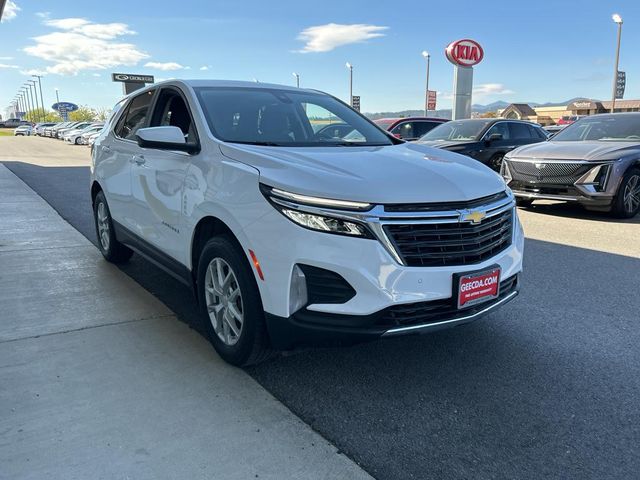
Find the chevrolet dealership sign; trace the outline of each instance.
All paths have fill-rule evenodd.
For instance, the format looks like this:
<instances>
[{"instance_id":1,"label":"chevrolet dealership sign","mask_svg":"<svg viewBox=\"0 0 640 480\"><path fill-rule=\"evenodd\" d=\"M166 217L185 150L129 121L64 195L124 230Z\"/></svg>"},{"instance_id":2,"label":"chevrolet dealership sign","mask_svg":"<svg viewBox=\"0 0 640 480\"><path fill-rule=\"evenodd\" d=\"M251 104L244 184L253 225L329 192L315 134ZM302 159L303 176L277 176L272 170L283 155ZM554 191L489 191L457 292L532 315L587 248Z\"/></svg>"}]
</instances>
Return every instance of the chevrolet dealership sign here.
<instances>
[{"instance_id":1,"label":"chevrolet dealership sign","mask_svg":"<svg viewBox=\"0 0 640 480\"><path fill-rule=\"evenodd\" d=\"M154 77L150 75L128 74L116 73L112 73L112 81L122 82L145 83L154 83Z\"/></svg>"}]
</instances>

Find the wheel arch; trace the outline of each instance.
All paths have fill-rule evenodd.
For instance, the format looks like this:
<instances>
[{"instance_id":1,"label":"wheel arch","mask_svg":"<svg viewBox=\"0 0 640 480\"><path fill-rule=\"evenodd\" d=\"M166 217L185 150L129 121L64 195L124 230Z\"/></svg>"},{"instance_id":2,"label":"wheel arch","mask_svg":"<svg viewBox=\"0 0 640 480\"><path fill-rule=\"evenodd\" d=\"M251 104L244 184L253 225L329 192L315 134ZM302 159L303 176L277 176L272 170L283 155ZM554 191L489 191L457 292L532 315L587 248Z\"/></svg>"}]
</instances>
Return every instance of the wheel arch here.
<instances>
[{"instance_id":1,"label":"wheel arch","mask_svg":"<svg viewBox=\"0 0 640 480\"><path fill-rule=\"evenodd\" d=\"M103 190L101 186L97 180L94 180L91 185L91 199L92 205L94 204L97 194Z\"/></svg>"}]
</instances>

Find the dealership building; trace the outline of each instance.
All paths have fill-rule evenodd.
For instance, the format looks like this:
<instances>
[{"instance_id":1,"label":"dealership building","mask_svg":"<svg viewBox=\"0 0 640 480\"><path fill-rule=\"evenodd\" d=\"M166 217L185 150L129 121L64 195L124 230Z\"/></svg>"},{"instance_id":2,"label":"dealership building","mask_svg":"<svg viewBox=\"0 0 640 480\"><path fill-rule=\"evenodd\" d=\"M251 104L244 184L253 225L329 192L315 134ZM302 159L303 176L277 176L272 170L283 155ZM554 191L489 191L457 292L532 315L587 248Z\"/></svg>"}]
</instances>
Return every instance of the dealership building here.
<instances>
[{"instance_id":1,"label":"dealership building","mask_svg":"<svg viewBox=\"0 0 640 480\"><path fill-rule=\"evenodd\" d=\"M600 101L587 99L572 102L566 105L560 105L533 107L525 103L514 103L497 112L500 117L504 118L525 120L535 122L544 126L556 124L558 120L564 116L581 115L591 115L599 113L608 113L611 109L611 101ZM640 112L640 100L616 100L614 112Z\"/></svg>"}]
</instances>

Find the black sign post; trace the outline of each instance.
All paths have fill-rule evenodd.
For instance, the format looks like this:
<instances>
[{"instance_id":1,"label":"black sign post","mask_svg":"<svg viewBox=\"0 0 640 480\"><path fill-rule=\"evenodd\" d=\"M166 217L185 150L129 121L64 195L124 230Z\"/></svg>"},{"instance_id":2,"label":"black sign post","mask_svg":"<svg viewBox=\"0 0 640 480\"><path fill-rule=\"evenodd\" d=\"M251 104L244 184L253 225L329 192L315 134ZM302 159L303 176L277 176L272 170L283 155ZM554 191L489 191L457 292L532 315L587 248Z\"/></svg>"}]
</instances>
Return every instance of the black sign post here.
<instances>
[{"instance_id":1,"label":"black sign post","mask_svg":"<svg viewBox=\"0 0 640 480\"><path fill-rule=\"evenodd\" d=\"M112 81L117 82L122 82L124 94L126 95L145 86L145 84L154 83L154 78L152 75L132 74L116 73L112 73Z\"/></svg>"},{"instance_id":2,"label":"black sign post","mask_svg":"<svg viewBox=\"0 0 640 480\"><path fill-rule=\"evenodd\" d=\"M622 71L617 71L616 83L616 87L615 98L618 99L623 99L625 89L626 85L626 72Z\"/></svg>"},{"instance_id":3,"label":"black sign post","mask_svg":"<svg viewBox=\"0 0 640 480\"><path fill-rule=\"evenodd\" d=\"M360 96L352 96L352 108L357 111L360 112Z\"/></svg>"}]
</instances>

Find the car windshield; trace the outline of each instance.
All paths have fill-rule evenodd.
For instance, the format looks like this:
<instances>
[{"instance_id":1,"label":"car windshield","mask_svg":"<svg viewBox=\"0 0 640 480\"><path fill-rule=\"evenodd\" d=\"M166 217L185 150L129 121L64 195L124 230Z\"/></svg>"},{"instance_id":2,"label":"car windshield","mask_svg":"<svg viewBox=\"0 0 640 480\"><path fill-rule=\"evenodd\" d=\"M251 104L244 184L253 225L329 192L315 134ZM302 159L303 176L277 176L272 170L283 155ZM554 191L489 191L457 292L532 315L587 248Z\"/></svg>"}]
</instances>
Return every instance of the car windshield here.
<instances>
[{"instance_id":1,"label":"car windshield","mask_svg":"<svg viewBox=\"0 0 640 480\"><path fill-rule=\"evenodd\" d=\"M202 87L195 90L212 133L219 139L227 142L273 146L296 146L307 147L330 146L374 146L391 145L392 141L381 130L344 104L329 95L311 92L262 88L240 87ZM333 124L340 128L324 128Z\"/></svg>"},{"instance_id":2,"label":"car windshield","mask_svg":"<svg viewBox=\"0 0 640 480\"><path fill-rule=\"evenodd\" d=\"M420 142L431 141L469 141L478 140L491 120L463 120L459 121L452 121L439 125L431 130L419 139Z\"/></svg>"},{"instance_id":3,"label":"car windshield","mask_svg":"<svg viewBox=\"0 0 640 480\"><path fill-rule=\"evenodd\" d=\"M640 142L640 115L612 114L614 115L598 115L582 118L568 126L553 137L553 141L621 141Z\"/></svg>"}]
</instances>

